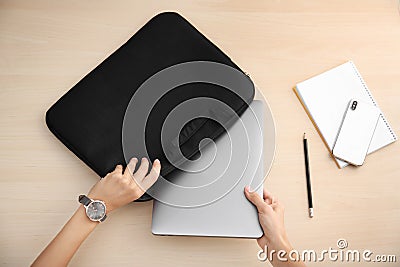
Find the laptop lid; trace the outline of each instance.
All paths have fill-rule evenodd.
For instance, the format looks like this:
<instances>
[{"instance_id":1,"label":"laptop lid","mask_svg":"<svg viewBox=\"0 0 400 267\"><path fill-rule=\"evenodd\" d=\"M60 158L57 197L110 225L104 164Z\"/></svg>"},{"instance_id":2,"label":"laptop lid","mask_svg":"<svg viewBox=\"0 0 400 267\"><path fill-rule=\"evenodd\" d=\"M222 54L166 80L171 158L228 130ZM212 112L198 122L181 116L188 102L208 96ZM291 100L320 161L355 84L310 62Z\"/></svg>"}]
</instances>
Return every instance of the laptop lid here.
<instances>
[{"instance_id":1,"label":"laptop lid","mask_svg":"<svg viewBox=\"0 0 400 267\"><path fill-rule=\"evenodd\" d=\"M181 189L174 190L158 188L157 200L153 203L152 233L158 235L181 235L259 238L263 233L258 221L257 209L245 198L243 190L246 185L250 185L252 189L257 188L257 192L262 195L264 174L263 167L263 105L261 101L254 100L244 113L226 133L218 138L215 143L209 144L201 151L201 155L198 160L185 163L182 167L185 171L178 170L170 174L168 180Z\"/></svg>"}]
</instances>

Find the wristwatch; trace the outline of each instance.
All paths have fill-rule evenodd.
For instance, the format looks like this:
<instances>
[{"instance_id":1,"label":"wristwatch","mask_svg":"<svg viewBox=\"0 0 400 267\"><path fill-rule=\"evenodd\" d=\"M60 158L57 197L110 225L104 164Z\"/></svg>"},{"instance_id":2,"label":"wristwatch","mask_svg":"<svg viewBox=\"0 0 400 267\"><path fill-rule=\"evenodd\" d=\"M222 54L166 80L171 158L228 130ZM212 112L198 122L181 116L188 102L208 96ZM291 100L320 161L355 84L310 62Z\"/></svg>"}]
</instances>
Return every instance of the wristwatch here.
<instances>
[{"instance_id":1,"label":"wristwatch","mask_svg":"<svg viewBox=\"0 0 400 267\"><path fill-rule=\"evenodd\" d=\"M103 222L106 218L106 206L104 202L100 200L95 200L91 199L85 195L80 195L79 198L79 202L85 206L86 212L87 217L92 221L97 222Z\"/></svg>"}]
</instances>

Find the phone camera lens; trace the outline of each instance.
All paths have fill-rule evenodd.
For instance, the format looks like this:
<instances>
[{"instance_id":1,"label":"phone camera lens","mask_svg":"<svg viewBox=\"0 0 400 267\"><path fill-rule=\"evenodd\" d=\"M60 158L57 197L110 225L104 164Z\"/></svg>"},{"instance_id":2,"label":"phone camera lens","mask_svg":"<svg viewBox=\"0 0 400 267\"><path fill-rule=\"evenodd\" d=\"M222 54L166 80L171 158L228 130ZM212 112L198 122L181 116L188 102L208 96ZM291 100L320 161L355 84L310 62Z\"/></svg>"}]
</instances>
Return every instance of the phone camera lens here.
<instances>
[{"instance_id":1,"label":"phone camera lens","mask_svg":"<svg viewBox=\"0 0 400 267\"><path fill-rule=\"evenodd\" d=\"M357 101L353 101L351 108L353 110L355 110L357 106Z\"/></svg>"}]
</instances>

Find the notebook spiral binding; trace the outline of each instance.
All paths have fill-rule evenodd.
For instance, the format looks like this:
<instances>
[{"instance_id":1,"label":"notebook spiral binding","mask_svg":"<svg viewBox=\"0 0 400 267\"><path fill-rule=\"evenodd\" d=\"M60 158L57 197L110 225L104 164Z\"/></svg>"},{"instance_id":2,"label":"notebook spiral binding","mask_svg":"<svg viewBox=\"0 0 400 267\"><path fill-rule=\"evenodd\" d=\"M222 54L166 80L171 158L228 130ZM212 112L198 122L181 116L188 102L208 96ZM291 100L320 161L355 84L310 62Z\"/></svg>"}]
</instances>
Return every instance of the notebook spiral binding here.
<instances>
[{"instance_id":1,"label":"notebook spiral binding","mask_svg":"<svg viewBox=\"0 0 400 267\"><path fill-rule=\"evenodd\" d=\"M358 71L353 62L354 61L350 61L352 67L354 71L360 80L365 90L369 96L375 106L379 108L379 107L372 95L366 84L364 80ZM384 116L382 112L381 113L380 115L386 125L392 136L394 141L397 140L397 136L396 135L392 129Z\"/></svg>"}]
</instances>

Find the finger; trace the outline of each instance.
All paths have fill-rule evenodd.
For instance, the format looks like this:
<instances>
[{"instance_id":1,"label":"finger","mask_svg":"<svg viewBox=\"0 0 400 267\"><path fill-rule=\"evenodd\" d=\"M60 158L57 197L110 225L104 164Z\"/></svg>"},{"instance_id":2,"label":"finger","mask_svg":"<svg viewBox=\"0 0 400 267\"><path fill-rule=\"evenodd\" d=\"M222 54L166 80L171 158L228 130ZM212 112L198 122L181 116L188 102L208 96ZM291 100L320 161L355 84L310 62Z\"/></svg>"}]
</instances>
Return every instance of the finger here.
<instances>
[{"instance_id":1,"label":"finger","mask_svg":"<svg viewBox=\"0 0 400 267\"><path fill-rule=\"evenodd\" d=\"M267 189L267 188L264 187L263 192L263 199L265 200L270 199L272 195Z\"/></svg>"},{"instance_id":2,"label":"finger","mask_svg":"<svg viewBox=\"0 0 400 267\"><path fill-rule=\"evenodd\" d=\"M245 189L245 195L248 200L253 204L255 205L258 211L259 212L261 213L266 211L265 206L267 205L259 195L255 191L251 192L250 191L249 186L246 186Z\"/></svg>"},{"instance_id":3,"label":"finger","mask_svg":"<svg viewBox=\"0 0 400 267\"><path fill-rule=\"evenodd\" d=\"M276 202L277 202L277 198L270 193L265 187L263 190L263 198L266 203L270 205Z\"/></svg>"},{"instance_id":4,"label":"finger","mask_svg":"<svg viewBox=\"0 0 400 267\"><path fill-rule=\"evenodd\" d=\"M161 166L160 162L157 158L153 163L152 169L151 170L147 176L143 179L141 184L143 188L145 191L151 187L157 180L160 174Z\"/></svg>"},{"instance_id":5,"label":"finger","mask_svg":"<svg viewBox=\"0 0 400 267\"><path fill-rule=\"evenodd\" d=\"M133 174L135 170L136 166L136 165L138 161L136 157L135 157L131 159L128 164L126 170L125 168L124 176L130 176L128 177L133 178Z\"/></svg>"},{"instance_id":6,"label":"finger","mask_svg":"<svg viewBox=\"0 0 400 267\"><path fill-rule=\"evenodd\" d=\"M134 174L135 179L139 180L137 181L139 182L143 180L143 179L146 175L148 173L149 163L147 159L148 158L142 158L141 163L138 169Z\"/></svg>"},{"instance_id":7,"label":"finger","mask_svg":"<svg viewBox=\"0 0 400 267\"><path fill-rule=\"evenodd\" d=\"M123 169L123 166L119 164L120 165L117 165L113 172L116 173L122 173Z\"/></svg>"},{"instance_id":8,"label":"finger","mask_svg":"<svg viewBox=\"0 0 400 267\"><path fill-rule=\"evenodd\" d=\"M272 196L267 197L265 200L265 202L269 205L270 205L276 202L276 198L275 197L271 195Z\"/></svg>"},{"instance_id":9,"label":"finger","mask_svg":"<svg viewBox=\"0 0 400 267\"><path fill-rule=\"evenodd\" d=\"M274 203L273 203L270 205L274 211L278 212L282 212L284 211L284 207L280 202L276 202Z\"/></svg>"}]
</instances>

